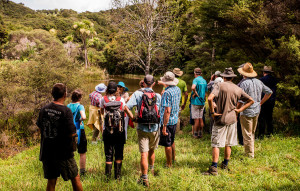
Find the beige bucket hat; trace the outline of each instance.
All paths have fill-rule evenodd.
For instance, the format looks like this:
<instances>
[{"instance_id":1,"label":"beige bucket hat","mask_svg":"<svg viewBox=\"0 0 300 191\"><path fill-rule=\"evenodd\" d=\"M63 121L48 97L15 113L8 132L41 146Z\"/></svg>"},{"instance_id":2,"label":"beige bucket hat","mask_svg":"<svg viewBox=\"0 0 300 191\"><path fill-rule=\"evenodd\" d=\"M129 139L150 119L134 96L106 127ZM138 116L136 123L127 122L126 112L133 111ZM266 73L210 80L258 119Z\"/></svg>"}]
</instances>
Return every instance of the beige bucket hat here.
<instances>
[{"instance_id":1,"label":"beige bucket hat","mask_svg":"<svg viewBox=\"0 0 300 191\"><path fill-rule=\"evenodd\" d=\"M272 71L272 67L270 66L264 66L263 70L261 71L265 72L269 72L273 73L275 71Z\"/></svg>"},{"instance_id":2,"label":"beige bucket hat","mask_svg":"<svg viewBox=\"0 0 300 191\"><path fill-rule=\"evenodd\" d=\"M182 71L178 68L174 68L172 72L176 75L178 76L182 76L183 75L183 71Z\"/></svg>"},{"instance_id":3,"label":"beige bucket hat","mask_svg":"<svg viewBox=\"0 0 300 191\"><path fill-rule=\"evenodd\" d=\"M175 79L175 74L172 72L169 71L165 73L163 77L160 78L163 83L167 85L172 85L176 86L178 83L179 81L176 77Z\"/></svg>"}]
</instances>

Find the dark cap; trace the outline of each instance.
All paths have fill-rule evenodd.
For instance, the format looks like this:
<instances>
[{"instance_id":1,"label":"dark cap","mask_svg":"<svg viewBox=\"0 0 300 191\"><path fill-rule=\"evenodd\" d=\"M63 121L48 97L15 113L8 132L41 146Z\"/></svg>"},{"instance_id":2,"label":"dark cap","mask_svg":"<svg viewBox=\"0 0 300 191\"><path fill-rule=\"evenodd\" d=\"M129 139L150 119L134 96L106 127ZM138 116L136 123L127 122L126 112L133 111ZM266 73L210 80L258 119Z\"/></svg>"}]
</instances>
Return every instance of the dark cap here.
<instances>
[{"instance_id":1,"label":"dark cap","mask_svg":"<svg viewBox=\"0 0 300 191\"><path fill-rule=\"evenodd\" d=\"M202 74L202 70L199 68L195 68L194 71L194 73L198 75Z\"/></svg>"},{"instance_id":2,"label":"dark cap","mask_svg":"<svg viewBox=\"0 0 300 191\"><path fill-rule=\"evenodd\" d=\"M108 84L107 89L108 90L106 90L108 94L114 94L117 90L117 83L113 81L110 81Z\"/></svg>"},{"instance_id":3,"label":"dark cap","mask_svg":"<svg viewBox=\"0 0 300 191\"><path fill-rule=\"evenodd\" d=\"M146 75L144 79L144 82L148 85L152 85L154 82L154 77L151 75Z\"/></svg>"}]
</instances>

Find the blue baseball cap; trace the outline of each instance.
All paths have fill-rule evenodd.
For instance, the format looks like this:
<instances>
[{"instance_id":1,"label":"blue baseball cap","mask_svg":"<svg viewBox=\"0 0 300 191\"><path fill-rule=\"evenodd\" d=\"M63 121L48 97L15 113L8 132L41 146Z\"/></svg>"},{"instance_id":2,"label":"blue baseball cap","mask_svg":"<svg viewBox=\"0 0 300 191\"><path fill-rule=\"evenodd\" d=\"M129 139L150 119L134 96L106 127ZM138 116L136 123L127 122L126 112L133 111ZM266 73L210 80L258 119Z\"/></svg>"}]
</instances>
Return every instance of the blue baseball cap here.
<instances>
[{"instance_id":1,"label":"blue baseball cap","mask_svg":"<svg viewBox=\"0 0 300 191\"><path fill-rule=\"evenodd\" d=\"M121 82L118 82L117 86L121 86L121 87L125 88L125 91L129 91L130 90L126 87L124 82L120 81Z\"/></svg>"},{"instance_id":2,"label":"blue baseball cap","mask_svg":"<svg viewBox=\"0 0 300 191\"><path fill-rule=\"evenodd\" d=\"M104 93L106 91L107 87L104 83L99 83L101 84L98 84L95 88L96 91L100 93Z\"/></svg>"}]
</instances>

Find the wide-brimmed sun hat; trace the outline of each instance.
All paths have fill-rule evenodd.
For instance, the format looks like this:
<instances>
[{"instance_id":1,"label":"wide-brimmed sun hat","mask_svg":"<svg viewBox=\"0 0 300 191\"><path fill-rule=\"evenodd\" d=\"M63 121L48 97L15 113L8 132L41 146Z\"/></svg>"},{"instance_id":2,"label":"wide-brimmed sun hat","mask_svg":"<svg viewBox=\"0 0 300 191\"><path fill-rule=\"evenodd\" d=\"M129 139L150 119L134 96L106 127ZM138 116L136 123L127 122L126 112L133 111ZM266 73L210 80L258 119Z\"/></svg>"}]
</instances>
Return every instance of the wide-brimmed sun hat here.
<instances>
[{"instance_id":1,"label":"wide-brimmed sun hat","mask_svg":"<svg viewBox=\"0 0 300 191\"><path fill-rule=\"evenodd\" d=\"M268 72L273 73L275 71L272 71L272 66L263 66L265 67L261 70L264 72Z\"/></svg>"},{"instance_id":2,"label":"wide-brimmed sun hat","mask_svg":"<svg viewBox=\"0 0 300 191\"><path fill-rule=\"evenodd\" d=\"M98 84L95 88L96 91L100 93L104 93L106 91L107 87L104 83L99 83L101 84Z\"/></svg>"},{"instance_id":3,"label":"wide-brimmed sun hat","mask_svg":"<svg viewBox=\"0 0 300 191\"><path fill-rule=\"evenodd\" d=\"M224 72L220 74L220 76L225 77L235 77L238 75L235 75L233 70L230 66L229 68L225 68Z\"/></svg>"},{"instance_id":4,"label":"wide-brimmed sun hat","mask_svg":"<svg viewBox=\"0 0 300 191\"><path fill-rule=\"evenodd\" d=\"M172 85L176 86L178 83L179 81L176 77L175 79L175 74L172 72L169 71L165 73L163 77L160 78L163 83L167 85L171 85L172 87Z\"/></svg>"},{"instance_id":5,"label":"wide-brimmed sun hat","mask_svg":"<svg viewBox=\"0 0 300 191\"><path fill-rule=\"evenodd\" d=\"M178 68L174 68L172 72L176 75L178 76L182 76L183 75L183 71L182 71Z\"/></svg>"},{"instance_id":6,"label":"wide-brimmed sun hat","mask_svg":"<svg viewBox=\"0 0 300 191\"><path fill-rule=\"evenodd\" d=\"M118 82L117 86L123 87L125 90L125 91L129 91L130 90L126 87L124 82L120 81L121 82Z\"/></svg>"},{"instance_id":7,"label":"wide-brimmed sun hat","mask_svg":"<svg viewBox=\"0 0 300 191\"><path fill-rule=\"evenodd\" d=\"M257 75L257 73L255 72L251 63L246 63L243 65L244 66L237 69L240 74L244 76L252 78L250 77L256 77Z\"/></svg>"}]
</instances>

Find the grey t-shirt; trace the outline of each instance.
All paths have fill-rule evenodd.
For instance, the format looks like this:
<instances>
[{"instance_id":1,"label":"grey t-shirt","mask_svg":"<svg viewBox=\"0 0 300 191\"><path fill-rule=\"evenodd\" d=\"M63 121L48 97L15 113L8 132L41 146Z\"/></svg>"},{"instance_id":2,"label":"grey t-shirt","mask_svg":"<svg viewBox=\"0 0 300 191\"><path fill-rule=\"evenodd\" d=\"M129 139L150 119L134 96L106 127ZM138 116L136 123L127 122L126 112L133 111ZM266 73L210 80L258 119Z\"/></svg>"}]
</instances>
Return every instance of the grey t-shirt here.
<instances>
[{"instance_id":1,"label":"grey t-shirt","mask_svg":"<svg viewBox=\"0 0 300 191\"><path fill-rule=\"evenodd\" d=\"M237 118L235 110L239 99L245 102L251 99L251 97L247 94L239 87L233 83L229 81L225 82L219 83L219 84L215 86L212 92L215 96L216 100L217 109L216 113L221 114L223 115L221 116L216 116L214 121L215 125L229 125L234 123L237 122Z\"/></svg>"}]
</instances>

